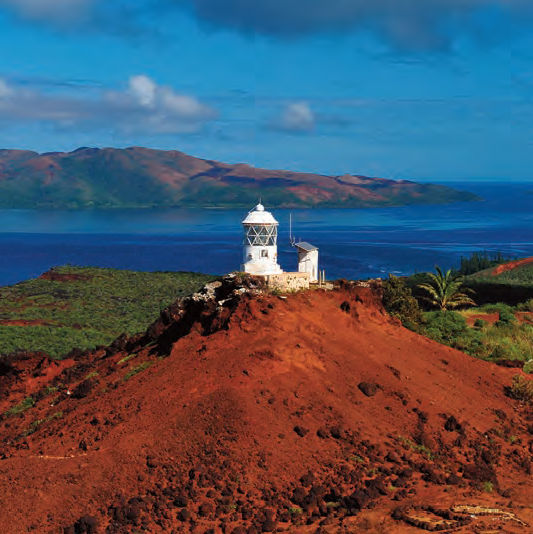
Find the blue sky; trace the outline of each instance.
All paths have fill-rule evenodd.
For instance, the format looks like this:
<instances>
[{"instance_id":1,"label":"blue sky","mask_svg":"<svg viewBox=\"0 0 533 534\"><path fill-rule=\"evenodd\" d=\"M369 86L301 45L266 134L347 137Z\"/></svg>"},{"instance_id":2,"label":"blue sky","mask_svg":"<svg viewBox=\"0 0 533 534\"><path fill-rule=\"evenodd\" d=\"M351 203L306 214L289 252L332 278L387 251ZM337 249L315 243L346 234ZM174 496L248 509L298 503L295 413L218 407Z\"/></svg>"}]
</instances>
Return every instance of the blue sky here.
<instances>
[{"instance_id":1,"label":"blue sky","mask_svg":"<svg viewBox=\"0 0 533 534\"><path fill-rule=\"evenodd\" d=\"M29 148L38 151L71 150L81 146L141 146L181 150L202 157L230 162L243 161L258 166L338 174L349 173L433 181L482 179L533 180L533 100L533 11L527 0L348 0L262 0L139 0L135 2L94 0L0 0L0 148Z\"/></svg>"}]
</instances>

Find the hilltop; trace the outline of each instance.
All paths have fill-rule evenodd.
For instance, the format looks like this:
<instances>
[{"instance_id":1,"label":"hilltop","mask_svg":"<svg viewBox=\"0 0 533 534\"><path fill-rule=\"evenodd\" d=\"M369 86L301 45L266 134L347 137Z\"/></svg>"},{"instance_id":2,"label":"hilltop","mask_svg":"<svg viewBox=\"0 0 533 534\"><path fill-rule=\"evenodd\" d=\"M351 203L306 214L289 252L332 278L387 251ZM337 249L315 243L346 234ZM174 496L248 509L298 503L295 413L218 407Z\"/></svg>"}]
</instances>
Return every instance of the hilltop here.
<instances>
[{"instance_id":1,"label":"hilltop","mask_svg":"<svg viewBox=\"0 0 533 534\"><path fill-rule=\"evenodd\" d=\"M20 355L2 361L0 379L1 506L0 531L9 532L209 532L238 534L256 532L386 532L390 534L450 529L466 532L502 529L510 533L524 532L533 519L531 504L531 416L526 405L505 395L517 370L495 366L406 330L382 308L379 286L341 283L332 291L313 290L281 297L265 292L259 280L232 276L208 284L199 293L175 301L143 334L117 339L112 345L53 363L43 355Z\"/></svg>"},{"instance_id":2,"label":"hilltop","mask_svg":"<svg viewBox=\"0 0 533 534\"><path fill-rule=\"evenodd\" d=\"M476 303L481 304L491 302L503 302L513 305L523 302L529 299L533 299L533 258L524 258L505 262L477 272L470 275L465 278L465 285L475 291L476 297Z\"/></svg>"},{"instance_id":3,"label":"hilltop","mask_svg":"<svg viewBox=\"0 0 533 534\"><path fill-rule=\"evenodd\" d=\"M166 151L135 147L125 149L105 148L82 148L69 152L38 153L20 150L0 150L0 208L144 208L160 206L199 207L248 207L254 204L259 196L271 207L368 207L452 202L478 200L475 195L444 186L353 175L333 176L278 170L259 169L246 164L229 164L197 158L178 151Z\"/></svg>"},{"instance_id":4,"label":"hilltop","mask_svg":"<svg viewBox=\"0 0 533 534\"><path fill-rule=\"evenodd\" d=\"M477 272L469 276L469 280L478 280L489 281L494 283L498 283L514 285L533 286L533 257L519 259L510 261Z\"/></svg>"}]
</instances>

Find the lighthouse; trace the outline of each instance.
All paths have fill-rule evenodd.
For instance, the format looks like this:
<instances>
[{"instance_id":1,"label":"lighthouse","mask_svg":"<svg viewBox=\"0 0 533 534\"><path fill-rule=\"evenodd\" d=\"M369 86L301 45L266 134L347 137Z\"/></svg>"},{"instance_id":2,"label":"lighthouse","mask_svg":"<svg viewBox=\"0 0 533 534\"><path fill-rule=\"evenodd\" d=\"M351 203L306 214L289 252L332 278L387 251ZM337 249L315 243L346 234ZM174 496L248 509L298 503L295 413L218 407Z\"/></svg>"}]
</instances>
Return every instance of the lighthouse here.
<instances>
[{"instance_id":1,"label":"lighthouse","mask_svg":"<svg viewBox=\"0 0 533 534\"><path fill-rule=\"evenodd\" d=\"M277 261L277 246L278 222L270 212L266 211L263 205L259 203L249 212L242 222L244 229L243 258L242 271L255 275L274 275L284 273Z\"/></svg>"}]
</instances>

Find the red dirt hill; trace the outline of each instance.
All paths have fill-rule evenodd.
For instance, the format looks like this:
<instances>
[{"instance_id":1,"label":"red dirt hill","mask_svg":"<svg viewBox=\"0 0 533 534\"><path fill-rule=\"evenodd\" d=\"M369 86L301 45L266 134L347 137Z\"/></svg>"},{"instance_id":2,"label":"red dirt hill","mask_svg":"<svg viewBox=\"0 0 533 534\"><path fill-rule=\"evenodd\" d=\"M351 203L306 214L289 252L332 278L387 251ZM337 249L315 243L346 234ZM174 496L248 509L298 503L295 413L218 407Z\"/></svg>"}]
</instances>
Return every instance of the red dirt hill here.
<instances>
[{"instance_id":1,"label":"red dirt hill","mask_svg":"<svg viewBox=\"0 0 533 534\"><path fill-rule=\"evenodd\" d=\"M511 271L519 267L532 264L533 262L533 257L529 257L524 259L512 261L498 266L493 269L491 273L492 276L497 276L505 272Z\"/></svg>"},{"instance_id":2,"label":"red dirt hill","mask_svg":"<svg viewBox=\"0 0 533 534\"><path fill-rule=\"evenodd\" d=\"M169 307L142 337L118 339L112 346L56 364L43 357L21 356L2 362L0 411L4 412L31 396L22 415L5 416L0 424L0 532L110 532L207 532L240 534L258 532L419 532L419 528L462 528L464 533L502 527L507 532L526 532L533 520L531 505L531 460L533 424L526 408L503 394L516 370L501 368L438 344L405 329L383 311L377 289L344 285L330 292L310 291L282 298L262 293L256 282L229 278Z\"/></svg>"}]
</instances>

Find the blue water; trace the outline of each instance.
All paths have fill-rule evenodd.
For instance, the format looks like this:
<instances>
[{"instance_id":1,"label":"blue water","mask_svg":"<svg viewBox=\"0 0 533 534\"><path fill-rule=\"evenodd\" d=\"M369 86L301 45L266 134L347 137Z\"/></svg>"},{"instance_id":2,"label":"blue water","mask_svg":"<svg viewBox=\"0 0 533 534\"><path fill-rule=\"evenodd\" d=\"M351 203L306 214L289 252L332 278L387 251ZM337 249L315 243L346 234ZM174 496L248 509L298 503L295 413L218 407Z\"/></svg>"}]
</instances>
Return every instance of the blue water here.
<instances>
[{"instance_id":1,"label":"blue water","mask_svg":"<svg viewBox=\"0 0 533 534\"><path fill-rule=\"evenodd\" d=\"M328 278L362 278L385 275L389 273L402 274L431 269L437 264L445 267L457 265L460 257L479 250L498 251L514 256L533 256L533 184L461 183L453 186L478 193L485 201L438 206L411 206L394 208L293 210L294 234L319 247L321 268L325 269ZM238 269L241 258L241 220L245 214L243 210L204 210L168 209L156 210L69 211L0 210L0 285L6 285L36 276L55 265L69 264L124 268L138 270L185 270L219 274ZM280 222L279 258L284 270L294 270L296 266L296 253L289 245L288 230L289 210L275 210L275 215Z\"/></svg>"}]
</instances>

